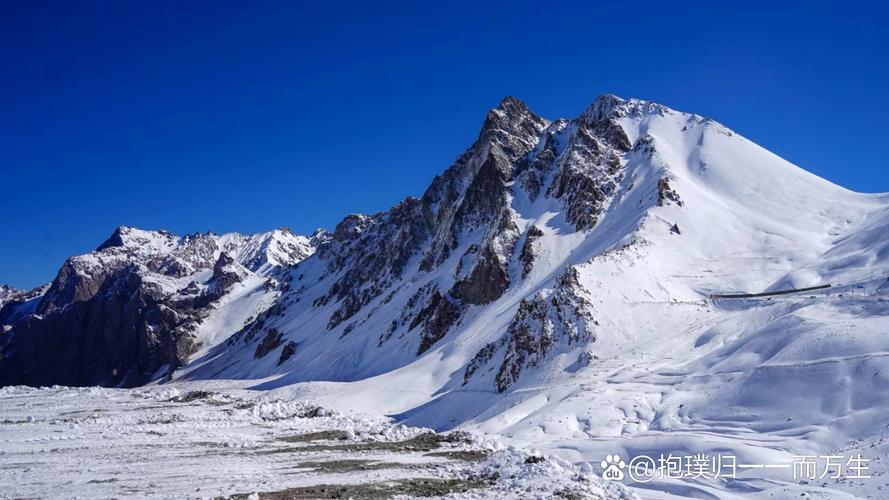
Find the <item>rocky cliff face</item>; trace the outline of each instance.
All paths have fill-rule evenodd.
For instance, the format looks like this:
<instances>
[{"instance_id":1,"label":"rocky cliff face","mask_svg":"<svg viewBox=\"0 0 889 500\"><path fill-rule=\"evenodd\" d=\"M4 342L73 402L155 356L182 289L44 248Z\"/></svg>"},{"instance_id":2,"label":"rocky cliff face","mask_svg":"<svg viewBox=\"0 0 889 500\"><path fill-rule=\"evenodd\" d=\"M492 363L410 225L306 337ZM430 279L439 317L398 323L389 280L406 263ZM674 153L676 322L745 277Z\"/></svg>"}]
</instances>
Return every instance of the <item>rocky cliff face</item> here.
<instances>
[{"instance_id":1,"label":"rocky cliff face","mask_svg":"<svg viewBox=\"0 0 889 500\"><path fill-rule=\"evenodd\" d=\"M0 384L134 386L165 376L184 363L202 344L196 333L203 320L238 287L273 294L280 293L278 277L284 269L311 254L317 241L294 235L287 230L278 230L253 236L197 234L180 237L164 231L149 231L120 227L93 252L67 259L50 285L30 296L19 293L0 312L0 322L5 326L0 341Z\"/></svg>"},{"instance_id":2,"label":"rocky cliff face","mask_svg":"<svg viewBox=\"0 0 889 500\"><path fill-rule=\"evenodd\" d=\"M537 367L556 349L568 350L579 342L587 343L596 341L595 330L597 324L592 315L592 306L586 296L586 292L580 283L576 269L570 267L558 278L554 287L542 290L531 298L522 300L503 337L483 347L474 357L464 371L464 386L483 368L494 360L499 359L499 365L494 373L494 384L498 392L503 392L516 382L526 367Z\"/></svg>"},{"instance_id":3,"label":"rocky cliff face","mask_svg":"<svg viewBox=\"0 0 889 500\"><path fill-rule=\"evenodd\" d=\"M298 348L289 350L286 363L257 365L256 372L288 370L293 365L304 377L339 378L356 367L341 366L338 360L320 366L330 349L350 353L343 358L369 367L359 373L370 374L406 363L435 349L450 334L511 291L523 289L553 270L549 260L536 277L535 269L550 251L540 239L555 229L529 223L529 213L553 213L567 226L556 230L584 234L595 228L607 206L633 183L627 179L628 157L650 155L654 152L636 150L621 121L646 114L667 112L665 108L640 101L627 101L608 95L600 97L576 119L549 121L531 112L523 102L507 97L486 116L477 140L443 173L435 178L421 198L408 198L387 211L372 215L350 215L339 223L328 240L319 245L317 253L295 267L292 285L275 307L239 334L230 346L245 345L246 351L270 351L265 339L275 338L274 350L290 341ZM589 306L572 270L562 268L544 285L529 289L500 340L480 351L473 366L497 362L497 378L489 383L501 392L511 386L527 366L536 366L559 345L595 341ZM640 209L679 199L676 190L651 184L638 203ZM206 373L224 371L240 355L235 351L223 356ZM336 338L340 345L334 349L325 339Z\"/></svg>"}]
</instances>

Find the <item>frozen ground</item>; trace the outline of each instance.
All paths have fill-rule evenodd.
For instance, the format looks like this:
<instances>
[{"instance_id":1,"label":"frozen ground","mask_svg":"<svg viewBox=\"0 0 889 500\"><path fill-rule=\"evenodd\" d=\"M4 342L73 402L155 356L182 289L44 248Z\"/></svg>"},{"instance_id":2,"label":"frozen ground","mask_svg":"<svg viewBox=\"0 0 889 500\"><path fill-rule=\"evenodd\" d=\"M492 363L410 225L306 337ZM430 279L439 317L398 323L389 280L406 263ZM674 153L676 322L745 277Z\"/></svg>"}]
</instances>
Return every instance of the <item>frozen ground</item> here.
<instances>
[{"instance_id":1,"label":"frozen ground","mask_svg":"<svg viewBox=\"0 0 889 500\"><path fill-rule=\"evenodd\" d=\"M577 498L634 498L618 485L600 483L590 471L553 458L528 460L533 455L461 433L446 435L378 420L356 419L303 402L284 401L243 391L180 390L176 387L131 390L9 387L0 389L0 498L106 498L129 497L151 498L244 497L258 492L260 498L387 498L394 495L475 498L530 497L559 495Z\"/></svg>"}]
</instances>

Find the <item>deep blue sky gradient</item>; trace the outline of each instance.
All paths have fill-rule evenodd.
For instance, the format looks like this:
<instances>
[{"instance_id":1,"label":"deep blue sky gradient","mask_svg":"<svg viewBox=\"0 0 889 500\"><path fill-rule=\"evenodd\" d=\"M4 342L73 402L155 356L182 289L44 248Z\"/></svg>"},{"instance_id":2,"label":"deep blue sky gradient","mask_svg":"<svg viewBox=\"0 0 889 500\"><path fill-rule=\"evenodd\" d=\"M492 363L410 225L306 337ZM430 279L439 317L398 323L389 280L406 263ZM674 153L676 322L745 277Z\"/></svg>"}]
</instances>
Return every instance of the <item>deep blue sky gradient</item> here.
<instances>
[{"instance_id":1,"label":"deep blue sky gradient","mask_svg":"<svg viewBox=\"0 0 889 500\"><path fill-rule=\"evenodd\" d=\"M487 109L512 94L546 117L575 116L600 93L643 98L714 118L795 163L850 189L889 192L888 145L884 123L889 115L889 9L877 2L799 3L709 2L694 3L652 2L471 2L339 3L327 2L33 2L0 3L0 281L26 288L51 280L65 257L93 249L120 224L185 233L205 230L254 232L287 225L299 233L332 226L348 212L379 212L408 195L417 195L473 141Z\"/></svg>"}]
</instances>

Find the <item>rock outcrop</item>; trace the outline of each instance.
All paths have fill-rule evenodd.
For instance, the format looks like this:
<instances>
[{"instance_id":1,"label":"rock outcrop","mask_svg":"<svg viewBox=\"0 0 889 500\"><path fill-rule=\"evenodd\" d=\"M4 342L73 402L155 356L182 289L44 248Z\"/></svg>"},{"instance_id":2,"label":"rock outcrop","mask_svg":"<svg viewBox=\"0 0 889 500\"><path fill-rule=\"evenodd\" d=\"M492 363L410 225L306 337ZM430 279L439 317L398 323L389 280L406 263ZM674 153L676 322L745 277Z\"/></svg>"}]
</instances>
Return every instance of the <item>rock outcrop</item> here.
<instances>
[{"instance_id":1,"label":"rock outcrop","mask_svg":"<svg viewBox=\"0 0 889 500\"><path fill-rule=\"evenodd\" d=\"M464 386L484 366L501 358L494 377L494 384L498 392L503 392L513 385L526 369L538 367L548 354L560 346L569 348L581 341L588 343L596 341L593 329L595 325L591 310L592 306L585 296L585 291L579 282L577 270L569 267L558 279L554 288L540 291L532 298L522 300L505 333L498 341L486 345L474 357L464 372Z\"/></svg>"}]
</instances>

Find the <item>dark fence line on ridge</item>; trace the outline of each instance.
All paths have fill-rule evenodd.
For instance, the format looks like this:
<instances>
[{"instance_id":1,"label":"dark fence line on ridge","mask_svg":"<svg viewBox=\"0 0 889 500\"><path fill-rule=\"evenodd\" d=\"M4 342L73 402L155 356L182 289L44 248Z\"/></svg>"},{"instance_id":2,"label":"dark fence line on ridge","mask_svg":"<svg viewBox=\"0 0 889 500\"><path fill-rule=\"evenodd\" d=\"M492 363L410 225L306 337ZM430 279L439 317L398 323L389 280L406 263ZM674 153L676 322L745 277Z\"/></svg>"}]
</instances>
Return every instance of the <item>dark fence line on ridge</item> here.
<instances>
[{"instance_id":1,"label":"dark fence line on ridge","mask_svg":"<svg viewBox=\"0 0 889 500\"><path fill-rule=\"evenodd\" d=\"M782 295L812 291L830 288L832 284L826 284L812 287L793 289L789 289L770 292L754 293L743 293L721 294L710 294L710 299L729 298L753 298L778 295Z\"/></svg>"}]
</instances>

